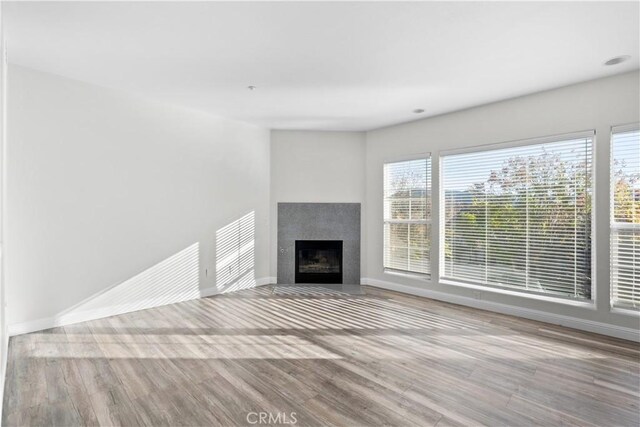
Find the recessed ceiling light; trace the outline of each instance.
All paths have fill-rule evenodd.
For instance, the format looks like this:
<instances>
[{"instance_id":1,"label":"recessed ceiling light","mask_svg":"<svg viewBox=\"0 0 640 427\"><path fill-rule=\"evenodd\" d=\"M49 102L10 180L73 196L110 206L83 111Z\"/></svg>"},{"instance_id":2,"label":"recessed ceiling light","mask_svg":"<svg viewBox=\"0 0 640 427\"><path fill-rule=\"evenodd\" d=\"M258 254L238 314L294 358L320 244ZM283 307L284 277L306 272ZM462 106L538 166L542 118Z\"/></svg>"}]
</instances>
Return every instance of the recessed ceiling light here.
<instances>
[{"instance_id":1,"label":"recessed ceiling light","mask_svg":"<svg viewBox=\"0 0 640 427\"><path fill-rule=\"evenodd\" d=\"M248 90L253 91L256 89L256 86L251 85L247 87Z\"/></svg>"},{"instance_id":2,"label":"recessed ceiling light","mask_svg":"<svg viewBox=\"0 0 640 427\"><path fill-rule=\"evenodd\" d=\"M610 59L605 62L604 61L604 65L610 66L619 64L628 60L631 57L628 55L622 55Z\"/></svg>"},{"instance_id":3,"label":"recessed ceiling light","mask_svg":"<svg viewBox=\"0 0 640 427\"><path fill-rule=\"evenodd\" d=\"M413 113L418 114L424 113L425 110L423 109L415 109L414 108Z\"/></svg>"}]
</instances>

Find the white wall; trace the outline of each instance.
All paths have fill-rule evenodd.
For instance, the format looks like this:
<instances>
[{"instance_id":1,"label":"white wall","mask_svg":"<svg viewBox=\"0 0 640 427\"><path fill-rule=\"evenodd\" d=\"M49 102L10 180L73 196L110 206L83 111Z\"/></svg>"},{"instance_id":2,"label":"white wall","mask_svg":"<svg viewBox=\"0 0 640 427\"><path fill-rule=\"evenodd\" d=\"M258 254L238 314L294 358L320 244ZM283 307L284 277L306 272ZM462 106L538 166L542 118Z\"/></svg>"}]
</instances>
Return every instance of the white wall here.
<instances>
[{"instance_id":1,"label":"white wall","mask_svg":"<svg viewBox=\"0 0 640 427\"><path fill-rule=\"evenodd\" d=\"M7 358L8 352L8 331L6 320L5 288L4 281L4 217L5 201L4 180L6 166L5 161L5 115L6 111L5 107L6 101L6 54L4 38L3 11L3 4L0 2L0 413L3 405L4 384L6 377Z\"/></svg>"},{"instance_id":2,"label":"white wall","mask_svg":"<svg viewBox=\"0 0 640 427\"><path fill-rule=\"evenodd\" d=\"M271 274L276 277L277 269L277 202L324 202L328 203L353 202L362 204L362 227L364 231L365 167L365 134L361 132L280 131L271 131ZM361 271L366 269L365 256L362 252ZM366 234L362 232L362 246L366 245Z\"/></svg>"},{"instance_id":3,"label":"white wall","mask_svg":"<svg viewBox=\"0 0 640 427\"><path fill-rule=\"evenodd\" d=\"M609 306L609 183L609 136L610 126L639 121L639 72L635 72L571 86L445 115L367 132L366 189L367 245L364 252L367 258L367 283L389 287L447 300L539 318L578 327L597 329L602 332L624 331L628 334L638 330L638 314L611 313ZM384 273L382 261L383 236L382 231L382 169L383 161L416 153L431 152L433 156L434 174L434 230L438 230L438 152L443 150L560 134L589 129L596 129L595 160L596 169L595 218L596 229L595 244L596 270L594 279L596 302L594 306L573 305L498 293L442 284L436 279L425 281ZM432 256L435 260L439 249L438 232L433 232ZM437 263L433 263L434 278L438 278ZM580 322L573 322L561 316L584 320ZM609 330L592 322L613 326ZM514 306L517 310L505 309Z\"/></svg>"},{"instance_id":4,"label":"white wall","mask_svg":"<svg viewBox=\"0 0 640 427\"><path fill-rule=\"evenodd\" d=\"M277 202L361 202L363 207L362 273L366 283L587 329L626 336L638 329L638 315L609 312L608 220L609 126L640 120L638 72L621 75L366 133L346 132L271 131L218 118L19 67L9 67L9 120L7 156L6 277L9 324L45 325L53 319L72 319L75 312L136 308L193 296L194 288L205 293L232 289L256 283L225 284L237 273L228 262L233 253L220 260L218 254L227 249L215 241L246 227L255 211L255 255L252 275L263 283L276 274ZM438 151L570 132L596 128L596 224L596 303L590 307L454 286L384 273L382 269L382 162L428 151L434 155L434 189L438 190ZM166 298L155 301L152 296L159 286ZM438 250L438 235L433 233L434 255ZM437 215L437 191L433 208ZM168 278L166 271L178 271Z\"/></svg>"},{"instance_id":5,"label":"white wall","mask_svg":"<svg viewBox=\"0 0 640 427\"><path fill-rule=\"evenodd\" d=\"M6 285L9 323L14 325L14 333L48 325L53 320L83 320L83 313L105 314L136 309L255 284L254 277L266 282L269 276L268 253L270 138L268 130L144 99L25 68L9 66L8 121L6 241ZM241 227L243 235L242 262L234 263L238 253L237 236ZM240 273L253 269L237 282ZM250 251L255 240L255 257ZM234 240L230 246L220 240Z\"/></svg>"}]
</instances>

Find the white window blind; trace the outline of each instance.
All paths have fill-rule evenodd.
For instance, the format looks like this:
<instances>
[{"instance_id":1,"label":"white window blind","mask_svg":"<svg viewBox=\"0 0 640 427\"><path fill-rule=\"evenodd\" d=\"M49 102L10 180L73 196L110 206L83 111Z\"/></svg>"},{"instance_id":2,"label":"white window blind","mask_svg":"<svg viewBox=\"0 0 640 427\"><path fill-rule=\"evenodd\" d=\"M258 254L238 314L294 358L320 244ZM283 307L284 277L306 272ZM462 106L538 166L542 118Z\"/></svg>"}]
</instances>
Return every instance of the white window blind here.
<instances>
[{"instance_id":1,"label":"white window blind","mask_svg":"<svg viewBox=\"0 0 640 427\"><path fill-rule=\"evenodd\" d=\"M612 132L612 154L611 181L612 186L611 233L611 275L612 305L640 309L640 133L637 125L625 127L614 128Z\"/></svg>"},{"instance_id":2,"label":"white window blind","mask_svg":"<svg viewBox=\"0 0 640 427\"><path fill-rule=\"evenodd\" d=\"M389 163L384 164L384 269L428 275L430 271L430 263L431 183L431 161L429 157L413 160Z\"/></svg>"},{"instance_id":3,"label":"white window blind","mask_svg":"<svg viewBox=\"0 0 640 427\"><path fill-rule=\"evenodd\" d=\"M442 192L444 199L442 216L441 278L460 282L582 299L591 299L591 207L592 151L593 131L568 137L548 138L478 151L446 155L442 161Z\"/></svg>"}]
</instances>

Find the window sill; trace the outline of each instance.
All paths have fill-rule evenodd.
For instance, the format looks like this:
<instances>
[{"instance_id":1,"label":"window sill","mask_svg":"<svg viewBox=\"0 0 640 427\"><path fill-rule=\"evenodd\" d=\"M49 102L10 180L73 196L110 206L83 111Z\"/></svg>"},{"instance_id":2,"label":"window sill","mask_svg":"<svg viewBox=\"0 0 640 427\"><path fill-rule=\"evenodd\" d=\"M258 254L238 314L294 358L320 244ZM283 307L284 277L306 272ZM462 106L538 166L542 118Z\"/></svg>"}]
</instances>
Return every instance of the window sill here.
<instances>
[{"instance_id":1,"label":"window sill","mask_svg":"<svg viewBox=\"0 0 640 427\"><path fill-rule=\"evenodd\" d=\"M431 276L422 274L408 272L404 272L397 270L384 269L382 273L394 276L404 277L409 279L418 280L426 282L431 282Z\"/></svg>"},{"instance_id":2,"label":"window sill","mask_svg":"<svg viewBox=\"0 0 640 427\"><path fill-rule=\"evenodd\" d=\"M440 279L439 283L445 285L450 285L479 291L512 296L518 297L526 299L542 301L588 309L596 311L596 306L593 300L587 301L582 300L580 301L563 298L516 291L471 284L444 279Z\"/></svg>"},{"instance_id":3,"label":"window sill","mask_svg":"<svg viewBox=\"0 0 640 427\"><path fill-rule=\"evenodd\" d=\"M640 310L636 309L627 308L621 307L613 306L610 308L610 312L614 314L629 316L634 317L640 317Z\"/></svg>"}]
</instances>

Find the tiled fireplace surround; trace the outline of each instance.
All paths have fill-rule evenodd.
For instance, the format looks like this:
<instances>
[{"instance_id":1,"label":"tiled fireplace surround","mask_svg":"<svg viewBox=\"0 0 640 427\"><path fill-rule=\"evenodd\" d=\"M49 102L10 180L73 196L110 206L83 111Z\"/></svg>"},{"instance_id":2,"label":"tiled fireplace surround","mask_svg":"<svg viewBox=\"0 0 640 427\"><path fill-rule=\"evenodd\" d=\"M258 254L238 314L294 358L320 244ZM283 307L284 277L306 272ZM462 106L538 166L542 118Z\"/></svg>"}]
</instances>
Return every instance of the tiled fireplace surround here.
<instances>
[{"instance_id":1,"label":"tiled fireplace surround","mask_svg":"<svg viewBox=\"0 0 640 427\"><path fill-rule=\"evenodd\" d=\"M360 255L361 207L360 203L278 203L277 284L295 284L295 240L343 240L342 262L343 266L343 284L360 284Z\"/></svg>"}]
</instances>

